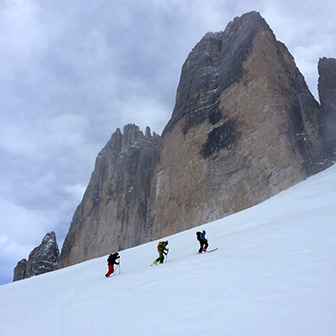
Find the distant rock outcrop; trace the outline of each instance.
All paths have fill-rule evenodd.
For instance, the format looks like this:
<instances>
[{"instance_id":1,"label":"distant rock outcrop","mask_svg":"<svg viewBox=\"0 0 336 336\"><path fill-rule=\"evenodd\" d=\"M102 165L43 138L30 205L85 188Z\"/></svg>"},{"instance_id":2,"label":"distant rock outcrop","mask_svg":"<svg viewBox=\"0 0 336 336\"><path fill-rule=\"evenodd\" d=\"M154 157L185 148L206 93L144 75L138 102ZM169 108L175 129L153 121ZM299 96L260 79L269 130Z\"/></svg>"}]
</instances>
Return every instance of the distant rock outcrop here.
<instances>
[{"instance_id":1,"label":"distant rock outcrop","mask_svg":"<svg viewBox=\"0 0 336 336\"><path fill-rule=\"evenodd\" d=\"M313 97L287 48L275 38L273 32L258 12L251 12L233 20L222 33L207 33L189 55L183 66L173 114L161 137L147 130L144 136L136 125L126 125L123 135L118 129L97 158L94 171L82 201L76 211L62 249L60 267L66 266L178 232L225 216L250 207L326 168L331 164L330 151L326 148L321 132L322 115L320 106Z\"/></svg>"},{"instance_id":2,"label":"distant rock outcrop","mask_svg":"<svg viewBox=\"0 0 336 336\"><path fill-rule=\"evenodd\" d=\"M62 267L95 257L101 256L115 250L119 250L134 246L150 239L150 230L146 221L148 199L150 195L150 183L159 154L161 137L155 134L151 135L150 128L146 129L145 136L136 125L126 125L123 133L118 129L112 136L110 140L97 157L94 171L82 201L75 213L67 236L64 243L61 254L60 266Z\"/></svg>"},{"instance_id":3,"label":"distant rock outcrop","mask_svg":"<svg viewBox=\"0 0 336 336\"><path fill-rule=\"evenodd\" d=\"M328 147L336 154L336 58L324 58L319 59L318 67L319 77L318 89L321 106L323 114L323 120L322 125L326 142Z\"/></svg>"},{"instance_id":4,"label":"distant rock outcrop","mask_svg":"<svg viewBox=\"0 0 336 336\"><path fill-rule=\"evenodd\" d=\"M20 260L14 270L14 274L13 281L21 280L27 278L49 272L58 269L59 257L59 251L58 246L56 240L56 236L54 232L49 232L43 239L41 244L32 251L29 256L28 261L25 259Z\"/></svg>"},{"instance_id":5,"label":"distant rock outcrop","mask_svg":"<svg viewBox=\"0 0 336 336\"><path fill-rule=\"evenodd\" d=\"M27 265L28 261L26 259L22 259L22 260L18 262L16 268L15 266L14 272L13 281L21 280L27 278L26 274L27 272Z\"/></svg>"}]
</instances>

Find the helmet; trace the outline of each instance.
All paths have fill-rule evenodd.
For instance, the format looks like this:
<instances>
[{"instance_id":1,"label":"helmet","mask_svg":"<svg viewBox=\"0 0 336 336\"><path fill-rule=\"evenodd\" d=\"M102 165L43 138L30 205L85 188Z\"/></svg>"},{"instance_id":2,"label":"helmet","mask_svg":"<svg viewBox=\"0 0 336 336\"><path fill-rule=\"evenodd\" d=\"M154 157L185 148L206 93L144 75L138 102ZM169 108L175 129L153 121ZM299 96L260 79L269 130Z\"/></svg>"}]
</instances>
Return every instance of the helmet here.
<instances>
[{"instance_id":1,"label":"helmet","mask_svg":"<svg viewBox=\"0 0 336 336\"><path fill-rule=\"evenodd\" d=\"M203 233L206 234L206 232L207 231L203 230Z\"/></svg>"},{"instance_id":2,"label":"helmet","mask_svg":"<svg viewBox=\"0 0 336 336\"><path fill-rule=\"evenodd\" d=\"M168 241L167 241L164 243L168 244Z\"/></svg>"}]
</instances>

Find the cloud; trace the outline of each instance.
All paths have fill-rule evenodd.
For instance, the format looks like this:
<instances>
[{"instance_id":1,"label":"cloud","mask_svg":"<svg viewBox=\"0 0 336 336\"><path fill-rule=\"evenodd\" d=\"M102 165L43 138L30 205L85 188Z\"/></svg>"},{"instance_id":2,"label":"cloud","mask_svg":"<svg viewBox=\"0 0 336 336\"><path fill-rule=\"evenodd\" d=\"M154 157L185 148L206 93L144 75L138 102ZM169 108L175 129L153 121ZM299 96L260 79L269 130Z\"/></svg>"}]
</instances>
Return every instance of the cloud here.
<instances>
[{"instance_id":1,"label":"cloud","mask_svg":"<svg viewBox=\"0 0 336 336\"><path fill-rule=\"evenodd\" d=\"M11 1L5 1L1 13L1 20L0 25L2 33L0 37L0 46L2 51L0 58L2 65L6 65L1 72L1 77L9 78L16 75L14 74L18 71L30 71L32 62L35 63L39 58L40 54L44 52L47 48L47 44L45 43L44 32L39 22L36 18L38 9L33 1L28 1L15 0Z\"/></svg>"},{"instance_id":2,"label":"cloud","mask_svg":"<svg viewBox=\"0 0 336 336\"><path fill-rule=\"evenodd\" d=\"M87 186L88 185L81 184L77 184L75 185L67 185L63 186L63 189L65 193L69 195L79 204L81 201Z\"/></svg>"},{"instance_id":3,"label":"cloud","mask_svg":"<svg viewBox=\"0 0 336 336\"><path fill-rule=\"evenodd\" d=\"M14 204L5 200L1 198L0 201L0 209L2 216L1 220L3 224L0 229L1 240L6 243L10 241L9 237L15 237L15 239L20 245L27 241L36 241L38 236L44 235L47 227L50 226L50 219L44 212L23 207L23 206ZM4 252L6 253L6 249Z\"/></svg>"},{"instance_id":4,"label":"cloud","mask_svg":"<svg viewBox=\"0 0 336 336\"><path fill-rule=\"evenodd\" d=\"M0 198L0 211L1 215L0 240L1 258L0 256L1 270L0 281L7 282L12 280L13 271L18 261L24 258L28 259L29 254L33 248L39 245L42 239L52 225L51 217L43 211L33 210Z\"/></svg>"},{"instance_id":5,"label":"cloud","mask_svg":"<svg viewBox=\"0 0 336 336\"><path fill-rule=\"evenodd\" d=\"M336 26L333 20L325 19L336 15L336 7L334 2L330 1L326 1L322 3L312 0L306 2L302 11L302 3L298 2L271 2L266 5L262 13L264 17L271 27L279 40L285 43L288 48L290 53L294 56L296 64L304 76L309 87L316 99L318 99L317 86L318 77L317 66L319 58L328 55L335 58L336 52L336 46L333 42L336 30Z\"/></svg>"},{"instance_id":6,"label":"cloud","mask_svg":"<svg viewBox=\"0 0 336 336\"><path fill-rule=\"evenodd\" d=\"M12 280L13 271L18 261L24 258L28 259L29 254L32 250L34 248L40 244L44 236L50 229L53 225L53 216L42 210L32 209L0 198L0 211L1 215L0 238L0 242L1 258L0 256L1 270L0 281L7 282Z\"/></svg>"}]
</instances>

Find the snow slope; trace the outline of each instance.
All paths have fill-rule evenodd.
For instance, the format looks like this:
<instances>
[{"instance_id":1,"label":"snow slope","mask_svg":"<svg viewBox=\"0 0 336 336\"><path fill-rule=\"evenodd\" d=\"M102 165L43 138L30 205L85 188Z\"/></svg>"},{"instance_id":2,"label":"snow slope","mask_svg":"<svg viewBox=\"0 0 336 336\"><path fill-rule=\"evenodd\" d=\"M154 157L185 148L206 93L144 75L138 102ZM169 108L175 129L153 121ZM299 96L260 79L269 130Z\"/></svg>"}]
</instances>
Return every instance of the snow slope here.
<instances>
[{"instance_id":1,"label":"snow slope","mask_svg":"<svg viewBox=\"0 0 336 336\"><path fill-rule=\"evenodd\" d=\"M171 335L290 336L336 336L336 165L327 170L250 209L200 227L206 230L211 248L220 246L216 252L197 255L196 228L168 237L170 251L167 264L150 267L151 262L156 258L156 241L121 252L121 273L105 279L106 257L93 260L64 269L7 285L0 286L0 336L42 336L138 335Z\"/></svg>"}]
</instances>

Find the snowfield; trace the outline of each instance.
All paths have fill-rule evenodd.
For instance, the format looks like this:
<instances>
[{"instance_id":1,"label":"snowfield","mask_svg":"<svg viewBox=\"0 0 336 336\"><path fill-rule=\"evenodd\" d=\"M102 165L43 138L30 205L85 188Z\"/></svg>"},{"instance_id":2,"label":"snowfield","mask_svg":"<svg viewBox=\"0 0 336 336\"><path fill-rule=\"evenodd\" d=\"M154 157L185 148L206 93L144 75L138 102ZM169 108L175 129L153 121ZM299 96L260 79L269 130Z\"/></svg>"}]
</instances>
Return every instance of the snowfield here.
<instances>
[{"instance_id":1,"label":"snowfield","mask_svg":"<svg viewBox=\"0 0 336 336\"><path fill-rule=\"evenodd\" d=\"M223 219L168 237L170 250L166 264L150 267L151 262L157 257L156 246L158 241L121 251L121 274L116 274L107 279L103 276L107 272L106 256L57 271L6 285L0 286L0 336L57 336L123 335L166 336L187 335L270 336L336 336L336 165L327 170L283 192L259 205ZM212 253L197 255L198 245L195 232L206 229L211 249L218 246L218 250Z\"/></svg>"}]
</instances>

